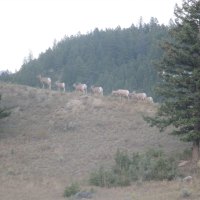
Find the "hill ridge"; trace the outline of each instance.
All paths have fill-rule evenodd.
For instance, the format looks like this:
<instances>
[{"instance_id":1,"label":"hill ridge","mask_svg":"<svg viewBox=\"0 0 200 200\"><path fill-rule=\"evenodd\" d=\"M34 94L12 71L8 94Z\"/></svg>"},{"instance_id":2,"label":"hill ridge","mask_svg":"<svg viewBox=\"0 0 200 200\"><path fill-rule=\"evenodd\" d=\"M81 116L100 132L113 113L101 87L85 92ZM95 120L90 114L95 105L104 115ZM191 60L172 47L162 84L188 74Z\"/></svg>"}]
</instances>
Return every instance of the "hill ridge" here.
<instances>
[{"instance_id":1,"label":"hill ridge","mask_svg":"<svg viewBox=\"0 0 200 200\"><path fill-rule=\"evenodd\" d=\"M154 114L157 106L151 104L122 101L109 96L101 97L94 97L90 95L81 95L73 92L67 93L63 93L24 86L0 83L0 93L2 93L2 106L12 107L12 112L10 117L1 120L0 147L0 157L2 161L0 167L0 177L4 186L16 184L18 180L23 185L31 182L34 189L38 187L38 181L45 187L49 184L49 188L54 188L50 193L53 191L57 194L63 189L63 185L69 184L73 181L79 181L86 180L91 172L102 165L111 166L114 155L118 149L124 150L130 152L142 152L152 148L161 148L167 152L176 152L181 151L186 148L186 144L181 142L173 136L164 133L160 134L157 129L149 127L142 118L143 114Z\"/></svg>"}]
</instances>

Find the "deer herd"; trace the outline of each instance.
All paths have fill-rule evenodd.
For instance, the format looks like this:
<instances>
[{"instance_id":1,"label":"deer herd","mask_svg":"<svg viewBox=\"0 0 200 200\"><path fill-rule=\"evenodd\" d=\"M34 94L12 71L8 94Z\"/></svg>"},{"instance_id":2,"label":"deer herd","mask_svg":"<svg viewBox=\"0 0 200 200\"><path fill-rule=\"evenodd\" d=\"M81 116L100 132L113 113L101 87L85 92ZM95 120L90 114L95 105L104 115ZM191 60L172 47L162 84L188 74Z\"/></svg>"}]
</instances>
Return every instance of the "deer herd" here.
<instances>
[{"instance_id":1,"label":"deer herd","mask_svg":"<svg viewBox=\"0 0 200 200\"><path fill-rule=\"evenodd\" d=\"M145 102L154 103L153 98L146 95L146 93L136 93L134 90L131 94L129 91L130 90L123 89L119 89L117 90L113 90L111 94L111 96L119 97L121 101L123 99L121 98L126 98L127 100L132 99L139 101ZM45 87L51 90L52 86L52 82L50 77L43 77L40 75L37 76L37 77L44 90ZM80 92L83 94L87 94L87 86L86 84L78 83L74 83L73 86L76 92ZM92 95L96 95L103 96L103 88L100 86L93 86L93 84L90 88L91 93ZM64 92L66 91L65 84L64 82L55 81L55 85L58 91L62 91Z\"/></svg>"}]
</instances>

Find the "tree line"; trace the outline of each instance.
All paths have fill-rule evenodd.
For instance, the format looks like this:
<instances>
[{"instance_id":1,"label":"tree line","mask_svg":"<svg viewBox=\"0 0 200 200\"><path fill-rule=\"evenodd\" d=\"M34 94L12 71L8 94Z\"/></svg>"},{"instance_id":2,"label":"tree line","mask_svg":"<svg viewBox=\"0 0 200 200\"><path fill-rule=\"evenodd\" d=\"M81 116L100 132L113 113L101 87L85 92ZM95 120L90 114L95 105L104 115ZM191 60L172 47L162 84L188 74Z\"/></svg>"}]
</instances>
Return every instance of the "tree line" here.
<instances>
[{"instance_id":1,"label":"tree line","mask_svg":"<svg viewBox=\"0 0 200 200\"><path fill-rule=\"evenodd\" d=\"M164 25L159 25L157 18L151 18L150 23L143 23L142 18L137 26L132 25L128 28L121 28L120 26L113 29L100 30L97 28L85 35L79 34L68 37L64 37L61 41L57 42L55 41L52 47L41 53L37 59L33 59L33 55L29 55L19 71L9 76L12 81L19 84L23 84L31 86L38 87L39 85L38 81L35 77L39 74L50 77L54 80L58 80L66 83L68 90L71 90L74 82L82 82L91 85L101 85L104 89L105 95L116 89L126 89L133 91L145 92L150 96L155 96L153 88L159 78L153 63L163 55L163 51L160 47L160 41L169 37L168 31L169 27ZM4 75L1 79L8 80L8 77Z\"/></svg>"}]
</instances>

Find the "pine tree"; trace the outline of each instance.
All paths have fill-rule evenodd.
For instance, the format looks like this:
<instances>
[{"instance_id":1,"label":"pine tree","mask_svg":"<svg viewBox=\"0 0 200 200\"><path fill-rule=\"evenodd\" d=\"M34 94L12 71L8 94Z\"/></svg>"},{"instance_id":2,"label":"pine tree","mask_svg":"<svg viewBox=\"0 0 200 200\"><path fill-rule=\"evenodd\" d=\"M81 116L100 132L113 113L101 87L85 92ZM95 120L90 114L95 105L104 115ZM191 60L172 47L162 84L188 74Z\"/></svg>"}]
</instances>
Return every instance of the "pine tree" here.
<instances>
[{"instance_id":1,"label":"pine tree","mask_svg":"<svg viewBox=\"0 0 200 200\"><path fill-rule=\"evenodd\" d=\"M161 96L162 102L155 117L153 118L146 118L147 122L149 122L151 126L155 126L159 127L161 131L170 125L174 125L174 129L172 133L180 136L182 140L194 143L193 144L193 160L195 161L199 159L200 133L200 0L183 0L182 6L175 5L174 13L176 18L170 29L171 37L170 41L165 41L162 46L165 52L156 68L161 77L161 81L156 88L157 94Z\"/></svg>"}]
</instances>

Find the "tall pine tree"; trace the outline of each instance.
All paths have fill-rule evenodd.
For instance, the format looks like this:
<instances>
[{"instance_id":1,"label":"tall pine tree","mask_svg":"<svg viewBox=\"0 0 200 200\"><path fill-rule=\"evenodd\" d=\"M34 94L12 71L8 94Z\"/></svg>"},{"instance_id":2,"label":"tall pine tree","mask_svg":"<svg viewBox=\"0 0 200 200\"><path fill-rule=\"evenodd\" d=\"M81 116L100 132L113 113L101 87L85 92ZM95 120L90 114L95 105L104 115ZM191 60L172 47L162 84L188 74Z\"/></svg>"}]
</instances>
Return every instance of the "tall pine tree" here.
<instances>
[{"instance_id":1,"label":"tall pine tree","mask_svg":"<svg viewBox=\"0 0 200 200\"><path fill-rule=\"evenodd\" d=\"M193 160L195 161L199 159L200 133L200 0L183 0L181 7L176 4L174 12L176 18L174 22L170 27L171 39L170 41L165 41L162 46L165 52L157 67L157 68L162 80L156 88L157 94L161 96L163 101L162 102L155 117L145 119L153 126L157 126L162 130L170 125L175 127L172 133L180 136L184 141L193 142Z\"/></svg>"}]
</instances>

